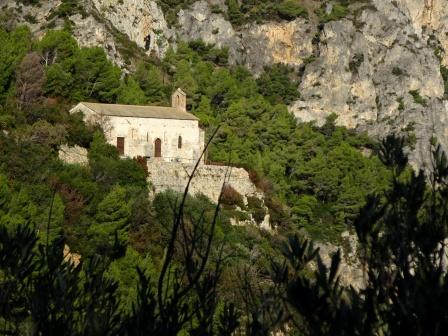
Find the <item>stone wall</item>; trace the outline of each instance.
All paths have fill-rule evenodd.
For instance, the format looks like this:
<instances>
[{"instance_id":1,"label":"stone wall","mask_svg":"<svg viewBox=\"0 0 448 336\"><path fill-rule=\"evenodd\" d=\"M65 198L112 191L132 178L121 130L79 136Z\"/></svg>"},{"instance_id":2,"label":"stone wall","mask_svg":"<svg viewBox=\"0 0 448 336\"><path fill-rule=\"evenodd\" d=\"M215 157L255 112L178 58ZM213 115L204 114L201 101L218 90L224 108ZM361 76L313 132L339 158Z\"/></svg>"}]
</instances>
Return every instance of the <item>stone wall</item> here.
<instances>
[{"instance_id":1,"label":"stone wall","mask_svg":"<svg viewBox=\"0 0 448 336\"><path fill-rule=\"evenodd\" d=\"M201 193L210 198L213 202L217 202L226 174L230 174L227 183L243 196L253 195L257 193L257 189L254 184L250 181L248 172L241 168L236 168L224 166L205 165L201 164L197 170L190 186L190 194L194 195ZM194 164L167 162L156 159L150 159L148 162L149 180L154 192L157 193L169 189L180 192L184 191L189 177L193 170Z\"/></svg>"},{"instance_id":2,"label":"stone wall","mask_svg":"<svg viewBox=\"0 0 448 336\"><path fill-rule=\"evenodd\" d=\"M237 218L231 218L232 225L254 225L269 231L271 230L269 210L264 203L264 194L256 188L250 179L248 173L245 169L226 166L210 165L200 164L190 185L189 195L205 194L212 202L217 203L224 181L243 196L244 203L248 206L248 196L255 197L261 200L265 214L264 218L261 222L257 222L250 209L242 209L238 207L235 210L246 214L249 219L245 220L241 220ZM154 194L168 190L173 190L182 193L185 189L189 178L194 168L194 164L172 162L168 162L158 159L149 159L147 162L149 175L148 179L152 188L153 195Z\"/></svg>"},{"instance_id":3,"label":"stone wall","mask_svg":"<svg viewBox=\"0 0 448 336\"><path fill-rule=\"evenodd\" d=\"M82 103L80 103L70 110L70 113L81 112L84 114L84 120L89 123L99 124L104 131L107 141L112 145L117 146L117 137L124 137L124 156L132 158L137 156L152 157L155 155L155 142L158 138L161 142L161 155L164 160L178 162L196 162L203 150L204 146L204 131L200 128L197 120L166 119L133 117L109 116L96 114ZM181 145L179 149L179 136Z\"/></svg>"}]
</instances>

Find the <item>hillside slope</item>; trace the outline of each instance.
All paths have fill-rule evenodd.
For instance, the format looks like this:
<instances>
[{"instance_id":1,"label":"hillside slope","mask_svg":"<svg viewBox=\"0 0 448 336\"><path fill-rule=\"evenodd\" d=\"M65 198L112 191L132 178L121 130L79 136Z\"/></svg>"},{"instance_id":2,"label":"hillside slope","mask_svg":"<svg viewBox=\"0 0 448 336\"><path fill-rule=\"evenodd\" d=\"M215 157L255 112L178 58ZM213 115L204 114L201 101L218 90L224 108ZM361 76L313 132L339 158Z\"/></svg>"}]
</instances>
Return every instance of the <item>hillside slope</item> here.
<instances>
[{"instance_id":1,"label":"hillside slope","mask_svg":"<svg viewBox=\"0 0 448 336\"><path fill-rule=\"evenodd\" d=\"M290 105L290 111L301 121L317 120L321 124L330 113L339 115L337 122L342 125L367 131L376 137L397 131L410 137L411 163L420 167L428 163L428 143L435 138L448 149L448 105L442 73L446 74L448 42L448 0L411 0L389 1L385 0L345 1L350 6L342 8L337 1L299 1L308 11L308 17L299 17L291 21L249 22L240 25L232 24L225 0L184 1L185 5L177 11L177 22L169 25L158 2L139 0L98 0L68 1L50 0L38 6L25 6L11 1L6 4L19 20L27 22L38 36L49 27L63 25L64 18L72 21L74 35L80 44L85 46L102 45L112 60L125 70L130 67L139 52L162 57L170 46L175 47L179 40L199 40L229 49L229 63L243 65L256 74L260 74L264 66L282 62L296 68L301 97Z\"/></svg>"}]
</instances>

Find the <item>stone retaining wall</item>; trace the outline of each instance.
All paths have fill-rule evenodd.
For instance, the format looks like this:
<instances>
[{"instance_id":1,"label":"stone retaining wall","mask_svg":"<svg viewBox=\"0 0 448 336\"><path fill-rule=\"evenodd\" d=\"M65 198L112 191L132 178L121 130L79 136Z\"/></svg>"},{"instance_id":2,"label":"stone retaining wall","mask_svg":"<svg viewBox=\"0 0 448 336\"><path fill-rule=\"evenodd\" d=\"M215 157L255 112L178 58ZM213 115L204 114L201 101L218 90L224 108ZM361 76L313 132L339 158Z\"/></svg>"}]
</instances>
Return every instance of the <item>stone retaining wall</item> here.
<instances>
[{"instance_id":1,"label":"stone retaining wall","mask_svg":"<svg viewBox=\"0 0 448 336\"><path fill-rule=\"evenodd\" d=\"M201 164L197 170L190 186L190 194L194 195L200 193L204 194L214 202L217 202L226 174L231 174L227 183L243 196L252 195L257 193L257 188L250 180L248 172L244 169L225 166L218 166ZM166 162L151 158L148 162L149 180L153 188L155 193L161 192L168 189L183 192L194 167L193 164L170 162Z\"/></svg>"}]
</instances>

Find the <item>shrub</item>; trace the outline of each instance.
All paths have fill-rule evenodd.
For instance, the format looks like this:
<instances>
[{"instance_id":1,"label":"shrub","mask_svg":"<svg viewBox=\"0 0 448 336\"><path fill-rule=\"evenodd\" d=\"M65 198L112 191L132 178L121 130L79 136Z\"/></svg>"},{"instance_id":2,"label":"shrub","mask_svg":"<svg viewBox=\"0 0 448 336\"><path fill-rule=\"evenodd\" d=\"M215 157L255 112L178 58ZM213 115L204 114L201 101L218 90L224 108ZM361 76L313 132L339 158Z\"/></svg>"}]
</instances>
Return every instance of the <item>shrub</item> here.
<instances>
[{"instance_id":1,"label":"shrub","mask_svg":"<svg viewBox=\"0 0 448 336\"><path fill-rule=\"evenodd\" d=\"M272 182L267 178L264 176L262 176L254 170L249 170L248 173L249 173L249 177L252 183L259 189L265 193L269 193L272 192L273 188Z\"/></svg>"},{"instance_id":2,"label":"shrub","mask_svg":"<svg viewBox=\"0 0 448 336\"><path fill-rule=\"evenodd\" d=\"M223 205L234 206L240 206L238 207L243 208L245 207L244 203L243 196L239 193L231 186L227 184L225 184L222 191L222 197L221 201Z\"/></svg>"},{"instance_id":3,"label":"shrub","mask_svg":"<svg viewBox=\"0 0 448 336\"><path fill-rule=\"evenodd\" d=\"M358 70L364 60L364 55L360 53L358 53L354 55L352 59L349 63L349 68L352 73L357 74L358 72Z\"/></svg>"},{"instance_id":4,"label":"shrub","mask_svg":"<svg viewBox=\"0 0 448 336\"><path fill-rule=\"evenodd\" d=\"M423 106L427 106L427 101L420 95L419 90L413 90L409 91L409 93L413 98L415 103Z\"/></svg>"},{"instance_id":5,"label":"shrub","mask_svg":"<svg viewBox=\"0 0 448 336\"><path fill-rule=\"evenodd\" d=\"M294 19L298 17L302 17L307 18L308 16L308 11L297 2L297 0L284 0L284 1L277 5L276 8L280 17L287 20L290 20Z\"/></svg>"},{"instance_id":6,"label":"shrub","mask_svg":"<svg viewBox=\"0 0 448 336\"><path fill-rule=\"evenodd\" d=\"M393 66L392 73L392 74L396 76L400 76L404 74L404 72L400 67L396 66L394 68Z\"/></svg>"},{"instance_id":7,"label":"shrub","mask_svg":"<svg viewBox=\"0 0 448 336\"><path fill-rule=\"evenodd\" d=\"M250 220L250 216L245 212L236 210L227 210L223 213L230 218L233 218L239 221L240 222L242 222Z\"/></svg>"},{"instance_id":8,"label":"shrub","mask_svg":"<svg viewBox=\"0 0 448 336\"><path fill-rule=\"evenodd\" d=\"M26 14L24 17L25 21L29 22L27 23L36 24L38 22L34 16L29 14Z\"/></svg>"},{"instance_id":9,"label":"shrub","mask_svg":"<svg viewBox=\"0 0 448 336\"><path fill-rule=\"evenodd\" d=\"M289 218L290 220L290 214L288 210L282 203L282 202L277 199L272 197L269 197L265 199L265 205L267 206L270 217L270 221L272 226L276 227L280 225L284 227L290 225Z\"/></svg>"},{"instance_id":10,"label":"shrub","mask_svg":"<svg viewBox=\"0 0 448 336\"><path fill-rule=\"evenodd\" d=\"M440 69L442 77L444 81L444 93L446 97L448 94L448 69L447 67L442 65Z\"/></svg>"},{"instance_id":11,"label":"shrub","mask_svg":"<svg viewBox=\"0 0 448 336\"><path fill-rule=\"evenodd\" d=\"M251 211L253 217L257 224L261 224L264 219L266 215L266 213L264 209L255 209Z\"/></svg>"},{"instance_id":12,"label":"shrub","mask_svg":"<svg viewBox=\"0 0 448 336\"><path fill-rule=\"evenodd\" d=\"M263 201L257 197L253 196L248 196L247 198L248 204L248 208L253 217L258 224L260 224L264 219L266 215L266 211L263 205Z\"/></svg>"},{"instance_id":13,"label":"shrub","mask_svg":"<svg viewBox=\"0 0 448 336\"><path fill-rule=\"evenodd\" d=\"M284 104L288 105L299 97L298 84L296 81L291 79L291 69L287 66L283 64L274 64L273 66L264 68L264 72L257 80L259 91L272 105L279 104Z\"/></svg>"},{"instance_id":14,"label":"shrub","mask_svg":"<svg viewBox=\"0 0 448 336\"><path fill-rule=\"evenodd\" d=\"M346 17L349 11L346 5L338 4L337 3L333 5L333 7L331 13L327 14L325 11L325 5L317 10L316 9L316 13L319 17L321 22L325 23L328 22L342 19L342 18Z\"/></svg>"},{"instance_id":15,"label":"shrub","mask_svg":"<svg viewBox=\"0 0 448 336\"><path fill-rule=\"evenodd\" d=\"M250 209L254 209L263 208L263 204L262 200L257 197L253 196L249 196L247 197L248 207Z\"/></svg>"},{"instance_id":16,"label":"shrub","mask_svg":"<svg viewBox=\"0 0 448 336\"><path fill-rule=\"evenodd\" d=\"M142 167L143 171L144 171L146 176L148 176L148 169L147 160L146 158L141 156L136 156L138 157L134 157L133 159L138 165Z\"/></svg>"},{"instance_id":17,"label":"shrub","mask_svg":"<svg viewBox=\"0 0 448 336\"><path fill-rule=\"evenodd\" d=\"M399 111L403 111L404 109L404 102L402 97L397 98L396 100L399 104L398 109Z\"/></svg>"}]
</instances>

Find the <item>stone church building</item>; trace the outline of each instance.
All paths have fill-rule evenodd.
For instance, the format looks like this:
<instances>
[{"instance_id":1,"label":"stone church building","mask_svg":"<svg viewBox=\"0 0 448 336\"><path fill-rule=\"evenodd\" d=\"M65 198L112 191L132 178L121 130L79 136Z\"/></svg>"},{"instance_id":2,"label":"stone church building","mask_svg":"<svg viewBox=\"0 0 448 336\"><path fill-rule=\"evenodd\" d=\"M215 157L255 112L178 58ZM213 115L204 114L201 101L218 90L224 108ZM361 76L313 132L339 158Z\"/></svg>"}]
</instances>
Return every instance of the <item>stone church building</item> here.
<instances>
[{"instance_id":1,"label":"stone church building","mask_svg":"<svg viewBox=\"0 0 448 336\"><path fill-rule=\"evenodd\" d=\"M204 132L199 126L199 120L192 114L186 111L186 95L181 89L177 89L172 95L171 107L109 104L82 102L71 109L69 113L82 112L86 122L98 123L103 129L108 142L117 147L121 156L132 157L140 156L148 158L156 158L161 161L191 163L196 162L204 148Z\"/></svg>"}]
</instances>

